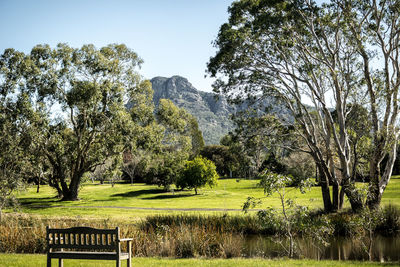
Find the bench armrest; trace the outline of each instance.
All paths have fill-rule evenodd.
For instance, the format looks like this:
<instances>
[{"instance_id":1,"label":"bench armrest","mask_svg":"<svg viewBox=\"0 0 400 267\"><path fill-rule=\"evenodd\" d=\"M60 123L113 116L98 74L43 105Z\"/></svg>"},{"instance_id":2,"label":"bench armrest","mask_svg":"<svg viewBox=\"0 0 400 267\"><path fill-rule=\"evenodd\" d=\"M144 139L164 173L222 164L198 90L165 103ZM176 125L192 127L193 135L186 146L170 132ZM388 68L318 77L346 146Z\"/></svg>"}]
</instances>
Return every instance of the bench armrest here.
<instances>
[{"instance_id":1,"label":"bench armrest","mask_svg":"<svg viewBox=\"0 0 400 267\"><path fill-rule=\"evenodd\" d=\"M117 241L122 242L127 241L131 241L134 239L132 238L122 238Z\"/></svg>"}]
</instances>

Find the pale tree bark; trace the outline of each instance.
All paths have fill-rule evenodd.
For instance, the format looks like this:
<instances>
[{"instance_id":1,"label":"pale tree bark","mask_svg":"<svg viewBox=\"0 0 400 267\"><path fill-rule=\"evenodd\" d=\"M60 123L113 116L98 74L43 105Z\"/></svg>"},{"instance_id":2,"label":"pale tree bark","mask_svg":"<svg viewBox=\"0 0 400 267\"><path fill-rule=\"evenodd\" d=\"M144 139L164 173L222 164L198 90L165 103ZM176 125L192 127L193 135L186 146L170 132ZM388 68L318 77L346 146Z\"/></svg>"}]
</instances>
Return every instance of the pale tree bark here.
<instances>
[{"instance_id":1,"label":"pale tree bark","mask_svg":"<svg viewBox=\"0 0 400 267\"><path fill-rule=\"evenodd\" d=\"M342 7L349 17L349 23L358 51L362 58L363 66L363 73L366 85L370 103L369 104L372 121L373 151L370 163L370 170L369 174L370 178L369 190L366 202L369 208L374 209L379 207L383 193L391 177L394 163L396 158L396 151L399 133L398 124L398 93L400 84L399 53L400 25L399 10L395 8L397 1L361 1L359 6L354 5L350 2L346 2ZM374 44L370 49L365 40L367 34ZM375 66L376 56L380 57L382 67L378 68ZM387 159L384 167L381 164L386 155ZM373 50L376 54L375 58L369 50ZM379 83L373 82L379 79Z\"/></svg>"},{"instance_id":2,"label":"pale tree bark","mask_svg":"<svg viewBox=\"0 0 400 267\"><path fill-rule=\"evenodd\" d=\"M282 5L267 1L254 3L234 2L230 10L233 14L228 23L222 26L216 44L220 49L216 56L210 60L208 67L213 76L219 73L228 77L227 82L220 78L215 84L216 88L234 98L250 95L257 98L262 92L265 97L273 96L283 102L292 114L294 121L292 125L307 144L308 152L313 157L319 171L321 189L326 212L340 209L343 205L344 195L348 198L353 210L358 211L364 207L363 197L354 184L360 162L353 150L349 134L353 130L349 126L349 115L353 104L358 104L369 111L372 129L365 134L366 138L371 138L372 144L368 149L373 152L368 155L369 164L370 188L366 203L370 207L378 206L384 190L389 182L395 158L396 145L398 140L398 92L400 84L399 50L400 32L398 1L388 1L364 0L360 1L336 0L317 7L312 0L304 1L284 1L288 5ZM385 166L380 166L386 156ZM332 198L329 197L332 185Z\"/></svg>"}]
</instances>

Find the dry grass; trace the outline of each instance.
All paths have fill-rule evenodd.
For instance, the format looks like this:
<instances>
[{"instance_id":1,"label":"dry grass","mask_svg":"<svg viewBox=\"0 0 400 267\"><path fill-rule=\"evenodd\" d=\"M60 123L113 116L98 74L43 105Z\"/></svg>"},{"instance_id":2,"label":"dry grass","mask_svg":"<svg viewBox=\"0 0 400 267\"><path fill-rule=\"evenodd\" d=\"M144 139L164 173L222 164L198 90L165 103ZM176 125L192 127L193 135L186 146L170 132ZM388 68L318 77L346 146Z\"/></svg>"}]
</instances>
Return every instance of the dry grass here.
<instances>
[{"instance_id":1,"label":"dry grass","mask_svg":"<svg viewBox=\"0 0 400 267\"><path fill-rule=\"evenodd\" d=\"M133 255L138 256L154 257L161 256L184 258L193 257L211 257L228 258L241 256L241 252L244 243L244 239L242 235L235 233L217 230L213 231L209 227L196 225L172 225L174 226L161 225L158 227L150 227L144 231L133 224L129 224L116 221L104 220L91 220L62 218L44 219L37 217L15 214L7 214L0 223L0 252L5 253L45 253L46 249L45 234L47 224L53 228L66 228L76 226L85 226L97 228L112 228L118 225L121 229L121 236L128 237L134 237L132 248Z\"/></svg>"}]
</instances>

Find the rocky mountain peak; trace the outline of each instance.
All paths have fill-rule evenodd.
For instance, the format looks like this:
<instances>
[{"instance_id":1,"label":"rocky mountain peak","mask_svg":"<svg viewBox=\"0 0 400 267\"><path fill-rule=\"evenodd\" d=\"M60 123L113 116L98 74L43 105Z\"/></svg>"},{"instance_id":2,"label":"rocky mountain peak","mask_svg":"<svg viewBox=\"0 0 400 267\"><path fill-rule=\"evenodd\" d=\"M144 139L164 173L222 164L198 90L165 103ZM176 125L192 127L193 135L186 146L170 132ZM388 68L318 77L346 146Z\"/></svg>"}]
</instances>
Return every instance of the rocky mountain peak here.
<instances>
[{"instance_id":1,"label":"rocky mountain peak","mask_svg":"<svg viewBox=\"0 0 400 267\"><path fill-rule=\"evenodd\" d=\"M218 144L221 137L226 134L232 129L233 125L228 116L235 110L229 106L225 98L221 97L217 101L213 93L211 93L198 90L185 78L180 76L173 76L169 78L163 77L155 77L150 80L154 91L153 100L157 107L160 99L169 99L177 106L186 110L197 118L199 123L199 128L202 130L204 139L207 144Z\"/></svg>"}]
</instances>

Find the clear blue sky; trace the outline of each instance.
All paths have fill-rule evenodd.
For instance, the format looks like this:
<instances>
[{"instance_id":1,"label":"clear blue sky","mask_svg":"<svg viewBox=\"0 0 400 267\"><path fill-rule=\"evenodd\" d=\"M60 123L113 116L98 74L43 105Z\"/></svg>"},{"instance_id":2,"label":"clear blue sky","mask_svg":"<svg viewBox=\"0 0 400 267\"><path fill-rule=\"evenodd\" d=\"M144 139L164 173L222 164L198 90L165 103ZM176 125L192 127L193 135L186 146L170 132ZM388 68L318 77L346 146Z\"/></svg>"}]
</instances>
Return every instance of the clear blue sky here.
<instances>
[{"instance_id":1,"label":"clear blue sky","mask_svg":"<svg viewBox=\"0 0 400 267\"><path fill-rule=\"evenodd\" d=\"M54 47L57 43L64 42L74 47L79 47L83 44L91 43L99 47L112 43L124 43L137 52L144 61L140 74L149 79L155 76L165 76L180 75L186 77L198 89L210 92L212 80L204 78L206 66L209 58L216 52L211 43L215 38L221 24L227 21L228 16L227 9L233 0L107 0L67 0L63 1L39 0L0 0L0 52L3 53L4 49L11 47L27 53L34 45L46 43Z\"/></svg>"}]
</instances>

